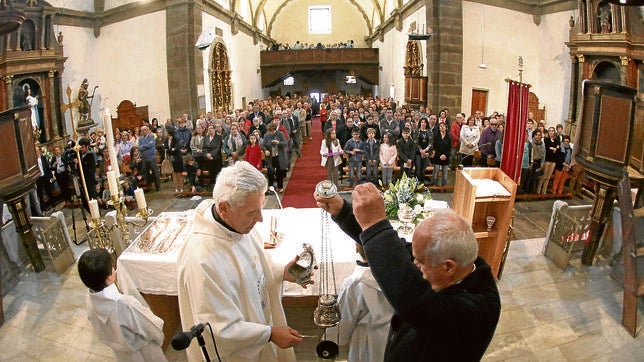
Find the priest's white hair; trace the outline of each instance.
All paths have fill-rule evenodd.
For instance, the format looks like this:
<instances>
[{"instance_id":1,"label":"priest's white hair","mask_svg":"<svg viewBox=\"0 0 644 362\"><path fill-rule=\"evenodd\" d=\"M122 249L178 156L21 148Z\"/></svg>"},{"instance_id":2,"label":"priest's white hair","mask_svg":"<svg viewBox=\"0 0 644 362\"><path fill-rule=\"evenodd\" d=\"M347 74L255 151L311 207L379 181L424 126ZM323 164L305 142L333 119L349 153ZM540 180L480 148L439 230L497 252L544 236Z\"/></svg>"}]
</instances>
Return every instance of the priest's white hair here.
<instances>
[{"instance_id":1,"label":"priest's white hair","mask_svg":"<svg viewBox=\"0 0 644 362\"><path fill-rule=\"evenodd\" d=\"M429 239L425 247L425 258L431 261L431 265L436 265L444 261L449 258L456 260L462 266L474 262L478 254L478 244L471 225L463 218L451 209L441 209L433 212L431 218L426 219L423 223L428 223Z\"/></svg>"},{"instance_id":2,"label":"priest's white hair","mask_svg":"<svg viewBox=\"0 0 644 362\"><path fill-rule=\"evenodd\" d=\"M265 176L253 166L249 163L245 161L238 161L234 165L223 168L217 177L215 185L213 189L213 199L216 204L223 201L228 202L233 207L241 205L245 200L248 194L255 193L265 193L267 189L267 181Z\"/></svg>"}]
</instances>

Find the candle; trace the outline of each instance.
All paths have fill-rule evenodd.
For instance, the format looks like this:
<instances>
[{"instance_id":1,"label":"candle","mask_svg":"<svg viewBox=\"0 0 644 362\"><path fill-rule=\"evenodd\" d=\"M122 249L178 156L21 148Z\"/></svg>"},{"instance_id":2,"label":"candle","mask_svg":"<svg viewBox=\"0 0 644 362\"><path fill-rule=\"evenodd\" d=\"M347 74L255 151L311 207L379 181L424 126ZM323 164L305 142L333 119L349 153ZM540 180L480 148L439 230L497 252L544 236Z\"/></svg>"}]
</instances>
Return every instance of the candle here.
<instances>
[{"instance_id":1,"label":"candle","mask_svg":"<svg viewBox=\"0 0 644 362\"><path fill-rule=\"evenodd\" d=\"M134 192L135 198L139 209L147 209L147 204L145 199L144 190L140 188L137 188Z\"/></svg>"},{"instance_id":2,"label":"candle","mask_svg":"<svg viewBox=\"0 0 644 362\"><path fill-rule=\"evenodd\" d=\"M110 164L112 170L115 171L117 181L120 177L120 171L118 165L117 157L114 145L114 132L112 127L111 116L109 109L110 108L106 108L103 120L104 120L104 124L106 137L106 141L109 154Z\"/></svg>"},{"instance_id":3,"label":"candle","mask_svg":"<svg viewBox=\"0 0 644 362\"><path fill-rule=\"evenodd\" d=\"M97 220L95 219L100 219L100 215L98 203L96 199L93 199L89 201L89 206L91 217L92 219Z\"/></svg>"},{"instance_id":4,"label":"candle","mask_svg":"<svg viewBox=\"0 0 644 362\"><path fill-rule=\"evenodd\" d=\"M107 174L108 182L109 189L111 196L114 195L118 196L119 192L118 181L117 182L115 171L109 171L105 174Z\"/></svg>"}]
</instances>

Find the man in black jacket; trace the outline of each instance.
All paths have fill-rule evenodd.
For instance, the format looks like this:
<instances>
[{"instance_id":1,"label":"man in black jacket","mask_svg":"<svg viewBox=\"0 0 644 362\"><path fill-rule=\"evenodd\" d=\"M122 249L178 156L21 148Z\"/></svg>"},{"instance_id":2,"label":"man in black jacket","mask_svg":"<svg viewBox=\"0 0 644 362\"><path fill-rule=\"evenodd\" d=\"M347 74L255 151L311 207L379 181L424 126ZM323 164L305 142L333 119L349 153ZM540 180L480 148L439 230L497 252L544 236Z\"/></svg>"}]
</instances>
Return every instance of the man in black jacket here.
<instances>
[{"instance_id":1,"label":"man in black jacket","mask_svg":"<svg viewBox=\"0 0 644 362\"><path fill-rule=\"evenodd\" d=\"M489 265L478 255L478 245L471 227L468 222L451 210L437 211L417 227L411 245L400 238L385 216L384 204L379 191L373 184L367 183L356 187L352 195L353 205L336 196L328 200L316 195L317 205L330 213L341 228L356 241L363 245L373 275L395 311L390 324L390 329L384 361L477 361L482 358L492 338L500 316L501 305L499 293Z\"/></svg>"}]
</instances>

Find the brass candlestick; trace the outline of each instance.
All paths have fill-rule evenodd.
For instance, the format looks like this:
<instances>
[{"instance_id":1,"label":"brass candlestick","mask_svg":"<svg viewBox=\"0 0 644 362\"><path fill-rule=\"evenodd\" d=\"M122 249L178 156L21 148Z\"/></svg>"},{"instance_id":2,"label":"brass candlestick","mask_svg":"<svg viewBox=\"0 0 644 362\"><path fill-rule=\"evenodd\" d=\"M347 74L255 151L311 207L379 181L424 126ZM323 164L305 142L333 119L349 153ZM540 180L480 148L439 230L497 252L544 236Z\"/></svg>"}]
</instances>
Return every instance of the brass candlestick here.
<instances>
[{"instance_id":1,"label":"brass candlestick","mask_svg":"<svg viewBox=\"0 0 644 362\"><path fill-rule=\"evenodd\" d=\"M127 206L125 202L125 198L120 195L111 195L111 199L108 203L112 205L116 211L116 226L120 229L124 246L127 248L130 244L131 241L129 235L125 218L127 214Z\"/></svg>"},{"instance_id":2,"label":"brass candlestick","mask_svg":"<svg viewBox=\"0 0 644 362\"><path fill-rule=\"evenodd\" d=\"M139 210L136 216L140 219L145 221L147 223L149 217L153 214L153 210L149 208L141 208L137 209Z\"/></svg>"}]
</instances>

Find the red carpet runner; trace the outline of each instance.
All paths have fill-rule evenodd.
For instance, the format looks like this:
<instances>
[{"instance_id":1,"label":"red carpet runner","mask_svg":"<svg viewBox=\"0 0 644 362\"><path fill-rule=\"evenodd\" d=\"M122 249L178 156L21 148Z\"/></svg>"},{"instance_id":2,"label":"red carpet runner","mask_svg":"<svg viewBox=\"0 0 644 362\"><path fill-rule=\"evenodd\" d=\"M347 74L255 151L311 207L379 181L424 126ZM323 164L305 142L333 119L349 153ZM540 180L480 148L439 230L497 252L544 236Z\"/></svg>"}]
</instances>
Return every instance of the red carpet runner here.
<instances>
[{"instance_id":1,"label":"red carpet runner","mask_svg":"<svg viewBox=\"0 0 644 362\"><path fill-rule=\"evenodd\" d=\"M312 122L311 133L313 140L306 139L306 144L302 146L302 158L298 158L294 164L290 178L288 181L282 201L284 207L309 208L316 207L315 201L313 195L315 185L326 178L326 168L321 166L321 157L319 152L322 140L321 125L320 127L319 117L314 117Z\"/></svg>"}]
</instances>

